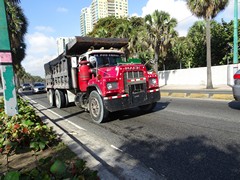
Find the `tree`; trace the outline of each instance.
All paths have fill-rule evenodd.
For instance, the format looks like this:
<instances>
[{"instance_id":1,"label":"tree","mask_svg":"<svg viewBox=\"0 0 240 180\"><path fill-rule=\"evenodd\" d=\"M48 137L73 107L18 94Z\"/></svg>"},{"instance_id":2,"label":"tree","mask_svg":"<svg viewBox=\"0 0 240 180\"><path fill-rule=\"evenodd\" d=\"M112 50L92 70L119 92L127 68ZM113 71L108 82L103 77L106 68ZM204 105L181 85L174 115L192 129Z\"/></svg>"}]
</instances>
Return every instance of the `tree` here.
<instances>
[{"instance_id":1,"label":"tree","mask_svg":"<svg viewBox=\"0 0 240 180\"><path fill-rule=\"evenodd\" d=\"M219 63L222 64L226 64L227 62L232 63L233 63L233 38L234 21L232 21L228 23L226 23L226 22L222 20L222 24L224 28L225 34L226 32L226 37L225 41L227 42L226 45L226 53L225 57L224 57L222 62ZM240 37L240 26L238 26L238 37ZM238 60L240 57L240 48L238 51ZM240 44L240 39L238 39L238 47ZM240 24L240 20L238 20L238 24Z\"/></svg>"},{"instance_id":2,"label":"tree","mask_svg":"<svg viewBox=\"0 0 240 180\"><path fill-rule=\"evenodd\" d=\"M190 28L188 33L187 36L188 41L192 44L191 49L192 50L191 53L192 58L191 63L191 67L202 67L206 66L206 32L206 27L204 21L196 21L193 26Z\"/></svg>"},{"instance_id":3,"label":"tree","mask_svg":"<svg viewBox=\"0 0 240 180\"><path fill-rule=\"evenodd\" d=\"M187 5L191 12L195 15L200 18L204 18L204 19L206 22L206 34L207 54L207 89L213 89L212 81L211 68L211 39L210 20L213 18L222 10L225 8L228 3L228 0L216 0L212 1L208 0L200 0L202 1L196 0L185 0L187 1Z\"/></svg>"},{"instance_id":4,"label":"tree","mask_svg":"<svg viewBox=\"0 0 240 180\"><path fill-rule=\"evenodd\" d=\"M228 38L228 32L225 30L223 25L222 24L215 21L211 21L211 37L212 59L212 64L213 66L222 64L226 64L230 62L228 61L224 61L224 57L229 53L231 53L231 49L229 49L228 44L229 43ZM233 41L234 40L230 41L233 42ZM233 38L233 35L232 36Z\"/></svg>"},{"instance_id":5,"label":"tree","mask_svg":"<svg viewBox=\"0 0 240 180\"><path fill-rule=\"evenodd\" d=\"M128 38L129 40L128 47L123 48L125 52L127 57L132 57L143 58L142 60L145 64L145 57L149 58L149 50L148 48L149 46L145 40L147 35L146 30L144 19L140 17L123 18L119 18L112 16L100 19L94 27L93 31L88 34L88 36L105 38L109 37Z\"/></svg>"},{"instance_id":6,"label":"tree","mask_svg":"<svg viewBox=\"0 0 240 180\"><path fill-rule=\"evenodd\" d=\"M9 31L9 35L12 53L13 62L13 66L15 71L17 70L16 66L20 66L22 60L24 59L25 55L26 45L24 41L24 36L27 32L28 23L23 11L20 6L16 3L11 3L11 2L7 0L5 1L6 5L6 10L7 14Z\"/></svg>"},{"instance_id":7,"label":"tree","mask_svg":"<svg viewBox=\"0 0 240 180\"><path fill-rule=\"evenodd\" d=\"M89 33L88 36L95 37L99 37L103 35L105 36L103 37L114 37L116 29L116 27L120 24L124 24L126 20L122 18L117 18L113 16L108 16L110 17L101 18L94 27L92 31L92 32Z\"/></svg>"},{"instance_id":8,"label":"tree","mask_svg":"<svg viewBox=\"0 0 240 180\"><path fill-rule=\"evenodd\" d=\"M9 2L14 3L20 3L22 1L18 0L8 0Z\"/></svg>"},{"instance_id":9,"label":"tree","mask_svg":"<svg viewBox=\"0 0 240 180\"><path fill-rule=\"evenodd\" d=\"M151 46L153 47L154 51L154 69L156 73L158 70L158 66L160 53L160 51L163 58L164 56L167 51L167 46L175 34L176 36L176 31L174 31L175 26L176 28L177 23L176 19L172 18L171 18L169 14L163 11L161 11L155 10L150 16L150 14L145 16L145 20L148 34L149 34L149 38L151 39Z\"/></svg>"},{"instance_id":10,"label":"tree","mask_svg":"<svg viewBox=\"0 0 240 180\"><path fill-rule=\"evenodd\" d=\"M190 66L192 62L192 45L188 38L186 37L177 37L173 44L172 45L172 50L174 57L177 62L179 62L180 69L185 68Z\"/></svg>"}]
</instances>

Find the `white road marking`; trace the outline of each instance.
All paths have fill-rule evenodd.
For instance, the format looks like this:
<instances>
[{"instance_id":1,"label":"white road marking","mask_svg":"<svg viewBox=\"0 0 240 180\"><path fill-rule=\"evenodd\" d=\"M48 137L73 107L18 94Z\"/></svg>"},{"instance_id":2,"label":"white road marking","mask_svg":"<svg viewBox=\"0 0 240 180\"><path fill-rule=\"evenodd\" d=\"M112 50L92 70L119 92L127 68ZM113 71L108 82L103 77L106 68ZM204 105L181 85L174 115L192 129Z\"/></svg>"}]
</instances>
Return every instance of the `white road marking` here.
<instances>
[{"instance_id":1,"label":"white road marking","mask_svg":"<svg viewBox=\"0 0 240 180\"><path fill-rule=\"evenodd\" d=\"M36 103L38 103L36 101L32 100L31 101L31 102Z\"/></svg>"},{"instance_id":2,"label":"white road marking","mask_svg":"<svg viewBox=\"0 0 240 180\"><path fill-rule=\"evenodd\" d=\"M88 131L86 129L72 122L67 119L66 119L62 116L58 114L44 106L40 104L37 105L41 106L44 110L45 109L55 115L59 117L60 118L64 119L70 124L81 130L86 131ZM31 102L38 103L36 102L27 96L24 96L29 100L31 100Z\"/></svg>"},{"instance_id":3,"label":"white road marking","mask_svg":"<svg viewBox=\"0 0 240 180\"><path fill-rule=\"evenodd\" d=\"M124 151L120 149L113 145L111 145L112 148L121 152L122 152Z\"/></svg>"}]
</instances>

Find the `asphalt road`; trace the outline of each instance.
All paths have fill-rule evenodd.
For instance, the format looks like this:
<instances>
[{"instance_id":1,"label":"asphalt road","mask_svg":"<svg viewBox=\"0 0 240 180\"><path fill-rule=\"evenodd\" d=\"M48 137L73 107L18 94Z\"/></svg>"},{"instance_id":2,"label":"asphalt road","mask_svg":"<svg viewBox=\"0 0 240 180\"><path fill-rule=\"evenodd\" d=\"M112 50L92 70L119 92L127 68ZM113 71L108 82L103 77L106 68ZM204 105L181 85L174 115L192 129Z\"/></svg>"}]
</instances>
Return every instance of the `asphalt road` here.
<instances>
[{"instance_id":1,"label":"asphalt road","mask_svg":"<svg viewBox=\"0 0 240 180\"><path fill-rule=\"evenodd\" d=\"M59 110L55 108L51 109L65 118L70 118L73 123L87 130L96 140L104 141L101 143L110 144L118 149L143 163L148 168L169 179L229 179L240 179L240 102L230 101L223 101L192 99L170 98L163 98L158 103L153 113L145 114L136 109L112 113L110 117L109 122L99 125L92 122L88 113L84 112L73 106ZM26 93L26 95L43 106L48 107L46 94L37 94L33 95Z\"/></svg>"}]
</instances>

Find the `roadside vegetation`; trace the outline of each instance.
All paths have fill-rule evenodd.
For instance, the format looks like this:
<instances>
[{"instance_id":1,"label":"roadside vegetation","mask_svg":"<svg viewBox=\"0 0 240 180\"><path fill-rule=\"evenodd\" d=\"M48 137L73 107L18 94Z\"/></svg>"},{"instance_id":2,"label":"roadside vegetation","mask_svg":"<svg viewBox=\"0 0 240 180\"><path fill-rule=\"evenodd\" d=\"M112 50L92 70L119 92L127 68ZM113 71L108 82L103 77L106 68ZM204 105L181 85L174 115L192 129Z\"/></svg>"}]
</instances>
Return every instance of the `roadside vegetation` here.
<instances>
[{"instance_id":1,"label":"roadside vegetation","mask_svg":"<svg viewBox=\"0 0 240 180\"><path fill-rule=\"evenodd\" d=\"M28 103L28 102L18 97L18 114L10 117L4 113L4 102L2 97L0 100L0 179L8 180L13 179L15 180L20 179L82 179L98 179L97 172L89 169L86 165L86 161L80 159L70 150L63 144L51 127L47 126L36 113L34 109Z\"/></svg>"}]
</instances>

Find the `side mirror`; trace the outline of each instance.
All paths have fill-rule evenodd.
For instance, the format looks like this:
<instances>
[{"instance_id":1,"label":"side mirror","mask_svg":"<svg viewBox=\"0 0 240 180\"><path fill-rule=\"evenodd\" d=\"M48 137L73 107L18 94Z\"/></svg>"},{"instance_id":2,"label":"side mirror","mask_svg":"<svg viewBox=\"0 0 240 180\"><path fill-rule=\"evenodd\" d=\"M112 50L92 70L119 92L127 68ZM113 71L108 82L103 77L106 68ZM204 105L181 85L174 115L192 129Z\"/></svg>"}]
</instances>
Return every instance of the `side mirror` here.
<instances>
[{"instance_id":1,"label":"side mirror","mask_svg":"<svg viewBox=\"0 0 240 180\"><path fill-rule=\"evenodd\" d=\"M152 64L154 64L154 59L151 59L150 62Z\"/></svg>"},{"instance_id":2,"label":"side mirror","mask_svg":"<svg viewBox=\"0 0 240 180\"><path fill-rule=\"evenodd\" d=\"M89 60L92 65L95 66L97 60L95 56L90 56Z\"/></svg>"}]
</instances>

